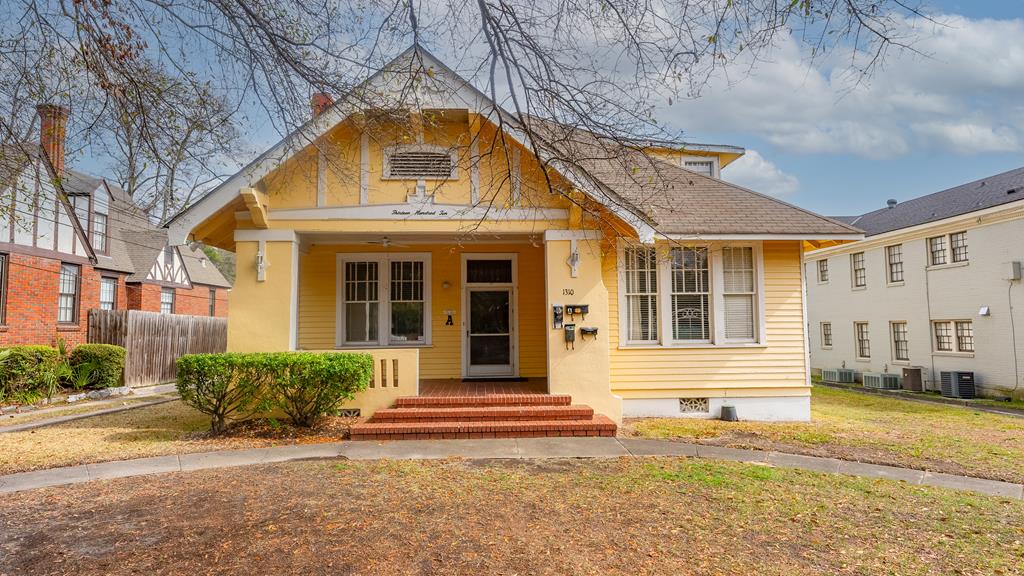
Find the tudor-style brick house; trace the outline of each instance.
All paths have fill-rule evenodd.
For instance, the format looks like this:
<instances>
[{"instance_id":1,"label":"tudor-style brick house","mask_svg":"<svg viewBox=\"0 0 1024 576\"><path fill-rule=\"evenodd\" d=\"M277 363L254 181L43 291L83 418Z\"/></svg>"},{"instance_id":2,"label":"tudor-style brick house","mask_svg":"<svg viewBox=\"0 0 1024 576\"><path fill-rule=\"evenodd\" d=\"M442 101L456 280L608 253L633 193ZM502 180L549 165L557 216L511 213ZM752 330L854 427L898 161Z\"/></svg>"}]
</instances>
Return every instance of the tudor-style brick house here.
<instances>
[{"instance_id":1,"label":"tudor-style brick house","mask_svg":"<svg viewBox=\"0 0 1024 576\"><path fill-rule=\"evenodd\" d=\"M52 344L59 338L73 346L86 341L88 311L94 309L129 309L182 314L226 316L229 283L200 250L185 246L168 246L166 231L151 224L129 195L106 179L93 177L65 166L64 143L68 110L54 105L40 105L40 143L4 146L0 151L0 346L27 344Z\"/></svg>"},{"instance_id":2,"label":"tudor-style brick house","mask_svg":"<svg viewBox=\"0 0 1024 576\"><path fill-rule=\"evenodd\" d=\"M353 428L353 438L385 438L607 435L627 416L718 417L723 406L733 406L742 419L807 420L810 416L810 386L804 325L802 254L804 240L843 242L863 238L859 230L718 179L720 169L743 154L743 148L675 142L621 144L572 126L511 115L421 47L414 46L336 105L320 94L312 98L313 119L168 223L172 243L198 241L236 252L236 271L228 329L229 351L338 350L370 352L375 358L375 380L346 407L372 419Z\"/></svg>"}]
</instances>

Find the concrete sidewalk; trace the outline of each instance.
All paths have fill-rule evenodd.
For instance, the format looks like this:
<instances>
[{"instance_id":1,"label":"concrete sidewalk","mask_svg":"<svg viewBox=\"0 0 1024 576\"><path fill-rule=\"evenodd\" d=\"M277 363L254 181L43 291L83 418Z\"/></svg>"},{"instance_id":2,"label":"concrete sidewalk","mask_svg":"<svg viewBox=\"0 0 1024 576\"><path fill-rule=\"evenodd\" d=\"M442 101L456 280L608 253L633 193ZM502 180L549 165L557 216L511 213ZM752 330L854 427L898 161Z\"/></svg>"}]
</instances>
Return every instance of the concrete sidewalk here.
<instances>
[{"instance_id":1,"label":"concrete sidewalk","mask_svg":"<svg viewBox=\"0 0 1024 576\"><path fill-rule=\"evenodd\" d=\"M983 479L801 455L700 445L663 440L661 439L595 438L536 438L481 440L427 440L384 442L343 442L175 455L75 466L0 476L0 494L98 480L172 472L185 472L208 469L300 460L342 458L357 460L389 459L394 460L460 458L479 459L610 458L619 457L680 456L746 462L879 479L904 481L910 484L950 488L1015 499L1024 499L1024 485Z\"/></svg>"}]
</instances>

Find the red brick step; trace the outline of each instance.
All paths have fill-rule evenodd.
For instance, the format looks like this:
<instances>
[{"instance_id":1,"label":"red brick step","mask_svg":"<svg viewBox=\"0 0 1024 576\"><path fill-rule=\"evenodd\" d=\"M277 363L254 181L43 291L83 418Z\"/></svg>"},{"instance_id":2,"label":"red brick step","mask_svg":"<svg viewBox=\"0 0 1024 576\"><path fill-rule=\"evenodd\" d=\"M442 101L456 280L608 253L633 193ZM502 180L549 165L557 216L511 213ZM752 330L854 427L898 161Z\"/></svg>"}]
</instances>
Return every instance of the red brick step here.
<instances>
[{"instance_id":1,"label":"red brick step","mask_svg":"<svg viewBox=\"0 0 1024 576\"><path fill-rule=\"evenodd\" d=\"M574 405L566 405L502 406L481 406L394 408L378 410L373 415L373 422L416 422L445 421L449 422L468 421L516 421L539 420L570 420L589 419L593 417L593 409L588 406Z\"/></svg>"},{"instance_id":2,"label":"red brick step","mask_svg":"<svg viewBox=\"0 0 1024 576\"><path fill-rule=\"evenodd\" d=\"M497 421L465 422L371 422L354 425L351 430L351 440L452 439L533 437L582 436L600 436L611 437L615 435L616 424L605 416L598 414L589 419L571 420Z\"/></svg>"},{"instance_id":3,"label":"red brick step","mask_svg":"<svg viewBox=\"0 0 1024 576\"><path fill-rule=\"evenodd\" d=\"M430 407L459 407L514 406L527 406L556 405L567 406L571 404L571 396L567 395L537 394L491 394L487 395L439 396L412 396L396 398L395 408Z\"/></svg>"}]
</instances>

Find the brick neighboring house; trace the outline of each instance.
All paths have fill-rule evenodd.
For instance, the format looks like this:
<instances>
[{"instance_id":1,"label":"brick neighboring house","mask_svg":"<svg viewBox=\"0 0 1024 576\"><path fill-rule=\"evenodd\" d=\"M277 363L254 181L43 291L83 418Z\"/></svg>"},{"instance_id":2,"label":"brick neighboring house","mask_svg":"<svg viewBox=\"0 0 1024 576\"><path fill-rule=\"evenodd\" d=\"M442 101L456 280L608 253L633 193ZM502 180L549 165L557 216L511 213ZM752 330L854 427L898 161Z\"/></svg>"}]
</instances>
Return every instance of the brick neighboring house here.
<instances>
[{"instance_id":1,"label":"brick neighboring house","mask_svg":"<svg viewBox=\"0 0 1024 576\"><path fill-rule=\"evenodd\" d=\"M59 337L72 346L86 341L89 309L128 309L226 317L229 283L199 248L168 246L166 230L154 226L126 192L107 180L64 167L64 137L68 111L58 106L40 105L40 143L0 147L0 346L23 344L53 344Z\"/></svg>"}]
</instances>

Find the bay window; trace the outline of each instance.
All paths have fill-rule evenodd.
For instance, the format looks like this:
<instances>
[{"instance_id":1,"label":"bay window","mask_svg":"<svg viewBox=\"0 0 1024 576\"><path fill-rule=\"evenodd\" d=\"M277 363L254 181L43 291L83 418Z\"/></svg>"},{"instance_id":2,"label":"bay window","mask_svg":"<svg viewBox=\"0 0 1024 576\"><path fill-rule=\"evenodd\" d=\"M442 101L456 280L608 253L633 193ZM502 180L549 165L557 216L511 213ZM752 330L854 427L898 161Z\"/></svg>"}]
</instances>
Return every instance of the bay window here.
<instances>
[{"instance_id":1,"label":"bay window","mask_svg":"<svg viewBox=\"0 0 1024 576\"><path fill-rule=\"evenodd\" d=\"M757 343L761 339L759 321L761 305L759 266L760 258L760 245L730 245L721 247L713 245L674 246L667 249L624 244L620 253L621 272L620 321L622 345L704 345Z\"/></svg>"},{"instance_id":2,"label":"bay window","mask_svg":"<svg viewBox=\"0 0 1024 576\"><path fill-rule=\"evenodd\" d=\"M338 346L384 346L421 345L430 343L430 254L338 254Z\"/></svg>"}]
</instances>

